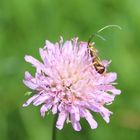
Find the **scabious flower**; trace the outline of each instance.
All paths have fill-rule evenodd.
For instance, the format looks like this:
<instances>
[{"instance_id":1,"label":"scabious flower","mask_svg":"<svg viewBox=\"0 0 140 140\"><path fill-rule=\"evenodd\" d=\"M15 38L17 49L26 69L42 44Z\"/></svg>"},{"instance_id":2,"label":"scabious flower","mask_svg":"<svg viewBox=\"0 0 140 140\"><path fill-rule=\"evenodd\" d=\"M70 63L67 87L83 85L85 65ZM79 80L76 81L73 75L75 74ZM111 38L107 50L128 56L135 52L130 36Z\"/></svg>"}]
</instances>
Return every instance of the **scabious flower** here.
<instances>
[{"instance_id":1,"label":"scabious flower","mask_svg":"<svg viewBox=\"0 0 140 140\"><path fill-rule=\"evenodd\" d=\"M91 127L93 129L97 128L97 123L91 113L91 111L95 112L100 114L107 123L109 123L109 117L112 112L108 110L105 106L111 104L114 99L116 95L120 94L120 90L116 89L114 86L114 82L117 78L117 74L113 72L107 72L107 71L103 74L99 74L94 67L92 63L93 59L91 56L87 47L87 42L78 42L77 38L71 39L73 40L63 42L63 39L61 38L60 42L54 44L48 41L46 41L45 47L39 49L40 55L42 59L42 63L31 56L27 55L25 56L25 60L33 65L37 69L34 77L29 72L25 72L25 77L24 84L29 88L34 91L34 95L26 101L23 105L25 107L32 103L35 107L41 105L40 113L43 118L46 112L50 110L54 114L58 114L58 118L55 126L59 129L63 128L65 121L71 122L74 130L81 131L80 118L85 118ZM110 62L106 61L102 61L106 69Z\"/></svg>"}]
</instances>

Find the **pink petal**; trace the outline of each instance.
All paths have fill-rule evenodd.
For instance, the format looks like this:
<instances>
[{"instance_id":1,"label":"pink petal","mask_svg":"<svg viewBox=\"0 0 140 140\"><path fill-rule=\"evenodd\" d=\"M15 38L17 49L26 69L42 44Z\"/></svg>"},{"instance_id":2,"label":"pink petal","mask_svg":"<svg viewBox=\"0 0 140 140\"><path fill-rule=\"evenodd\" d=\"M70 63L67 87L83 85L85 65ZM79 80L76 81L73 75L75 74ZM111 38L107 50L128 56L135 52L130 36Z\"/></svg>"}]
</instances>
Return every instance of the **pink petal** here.
<instances>
[{"instance_id":1,"label":"pink petal","mask_svg":"<svg viewBox=\"0 0 140 140\"><path fill-rule=\"evenodd\" d=\"M75 115L73 114L71 114L70 118L71 116L71 119L72 125L75 131L80 131L81 130L81 126L79 122L77 120L76 122Z\"/></svg>"},{"instance_id":2,"label":"pink petal","mask_svg":"<svg viewBox=\"0 0 140 140\"><path fill-rule=\"evenodd\" d=\"M113 93L115 95L120 95L121 94L121 90L115 89L111 89L113 90L107 90Z\"/></svg>"},{"instance_id":3,"label":"pink petal","mask_svg":"<svg viewBox=\"0 0 140 140\"><path fill-rule=\"evenodd\" d=\"M74 48L77 48L78 38L79 37L76 37L72 39L72 43Z\"/></svg>"},{"instance_id":4,"label":"pink petal","mask_svg":"<svg viewBox=\"0 0 140 140\"><path fill-rule=\"evenodd\" d=\"M26 61L30 63L35 67L36 67L39 72L41 70L45 67L41 64L43 63L41 63L36 59L31 56L27 55L26 54L25 59Z\"/></svg>"},{"instance_id":5,"label":"pink petal","mask_svg":"<svg viewBox=\"0 0 140 140\"><path fill-rule=\"evenodd\" d=\"M81 130L81 126L79 122L72 122L73 127L75 131L80 131Z\"/></svg>"},{"instance_id":6,"label":"pink petal","mask_svg":"<svg viewBox=\"0 0 140 140\"><path fill-rule=\"evenodd\" d=\"M27 71L25 73L25 80L31 80L33 78L35 77L31 77L33 76Z\"/></svg>"},{"instance_id":7,"label":"pink petal","mask_svg":"<svg viewBox=\"0 0 140 140\"><path fill-rule=\"evenodd\" d=\"M80 117L79 108L75 106L72 106L71 113L72 115L73 113L73 116L75 120L75 121L79 121L80 119Z\"/></svg>"},{"instance_id":8,"label":"pink petal","mask_svg":"<svg viewBox=\"0 0 140 140\"><path fill-rule=\"evenodd\" d=\"M43 62L45 62L45 60L48 54L46 49L44 49L40 48L39 50L41 58L42 58Z\"/></svg>"},{"instance_id":9,"label":"pink petal","mask_svg":"<svg viewBox=\"0 0 140 140\"><path fill-rule=\"evenodd\" d=\"M46 39L46 43L45 48L47 48L47 51L50 52L55 52L55 48L54 44L47 40Z\"/></svg>"},{"instance_id":10,"label":"pink petal","mask_svg":"<svg viewBox=\"0 0 140 140\"><path fill-rule=\"evenodd\" d=\"M88 47L88 43L86 42L82 42L81 40L79 47L83 48L87 48Z\"/></svg>"},{"instance_id":11,"label":"pink petal","mask_svg":"<svg viewBox=\"0 0 140 140\"><path fill-rule=\"evenodd\" d=\"M116 89L111 85L100 85L96 86L97 89L103 91L110 91L114 89Z\"/></svg>"},{"instance_id":12,"label":"pink petal","mask_svg":"<svg viewBox=\"0 0 140 140\"><path fill-rule=\"evenodd\" d=\"M91 114L88 110L85 110L85 114L84 115L86 119L90 125L92 129L96 129L98 125L96 121L94 120L92 115Z\"/></svg>"},{"instance_id":13,"label":"pink petal","mask_svg":"<svg viewBox=\"0 0 140 140\"><path fill-rule=\"evenodd\" d=\"M40 112L42 117L46 116L45 115L45 111L46 112L53 106L49 103L47 104L45 104L41 107Z\"/></svg>"},{"instance_id":14,"label":"pink petal","mask_svg":"<svg viewBox=\"0 0 140 140\"><path fill-rule=\"evenodd\" d=\"M99 94L96 95L96 97L99 102L108 103L109 103L113 101L115 96L111 94L109 94L103 91L98 91Z\"/></svg>"},{"instance_id":15,"label":"pink petal","mask_svg":"<svg viewBox=\"0 0 140 140\"><path fill-rule=\"evenodd\" d=\"M106 73L104 83L108 83L107 84L111 82L114 82L117 78L117 74L112 72L113 73Z\"/></svg>"},{"instance_id":16,"label":"pink petal","mask_svg":"<svg viewBox=\"0 0 140 140\"><path fill-rule=\"evenodd\" d=\"M78 52L78 56L79 56L83 57L87 51L87 43L83 42L80 42L79 51Z\"/></svg>"},{"instance_id":17,"label":"pink petal","mask_svg":"<svg viewBox=\"0 0 140 140\"><path fill-rule=\"evenodd\" d=\"M40 96L38 95L34 95L34 96L28 99L23 105L23 107L26 107L27 106L33 101Z\"/></svg>"},{"instance_id":18,"label":"pink petal","mask_svg":"<svg viewBox=\"0 0 140 140\"><path fill-rule=\"evenodd\" d=\"M63 128L64 124L65 121L68 115L66 112L60 112L58 118L56 125L57 128L61 130Z\"/></svg>"},{"instance_id":19,"label":"pink petal","mask_svg":"<svg viewBox=\"0 0 140 140\"><path fill-rule=\"evenodd\" d=\"M73 45L72 47L72 42L70 41L66 41L63 46L62 49L62 51L65 56L72 53Z\"/></svg>"},{"instance_id":20,"label":"pink petal","mask_svg":"<svg viewBox=\"0 0 140 140\"><path fill-rule=\"evenodd\" d=\"M100 109L100 113L105 121L108 123L109 123L110 119L109 117L111 113L112 114L113 113L104 107L101 107Z\"/></svg>"},{"instance_id":21,"label":"pink petal","mask_svg":"<svg viewBox=\"0 0 140 140\"><path fill-rule=\"evenodd\" d=\"M104 60L102 62L105 67L107 68L111 62L111 59L110 61Z\"/></svg>"},{"instance_id":22,"label":"pink petal","mask_svg":"<svg viewBox=\"0 0 140 140\"><path fill-rule=\"evenodd\" d=\"M58 105L54 105L52 108L52 113L55 114L56 114L58 109Z\"/></svg>"},{"instance_id":23,"label":"pink petal","mask_svg":"<svg viewBox=\"0 0 140 140\"><path fill-rule=\"evenodd\" d=\"M37 106L43 103L48 99L51 97L47 95L40 95L33 103L34 106Z\"/></svg>"},{"instance_id":24,"label":"pink petal","mask_svg":"<svg viewBox=\"0 0 140 140\"><path fill-rule=\"evenodd\" d=\"M33 81L29 81L23 80L23 83L28 87L31 89L35 90L38 86L37 84L32 82Z\"/></svg>"}]
</instances>

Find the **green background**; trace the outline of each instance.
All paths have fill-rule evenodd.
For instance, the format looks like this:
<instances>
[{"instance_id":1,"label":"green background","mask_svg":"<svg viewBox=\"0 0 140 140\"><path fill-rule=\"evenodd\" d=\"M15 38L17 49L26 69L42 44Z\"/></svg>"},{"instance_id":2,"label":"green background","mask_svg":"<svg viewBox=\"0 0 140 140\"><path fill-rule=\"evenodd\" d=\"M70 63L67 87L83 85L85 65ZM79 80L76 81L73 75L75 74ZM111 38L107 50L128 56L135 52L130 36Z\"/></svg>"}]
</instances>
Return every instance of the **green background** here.
<instances>
[{"instance_id":1,"label":"green background","mask_svg":"<svg viewBox=\"0 0 140 140\"><path fill-rule=\"evenodd\" d=\"M99 125L96 130L91 130L84 118L81 122L82 126L82 132L75 132L72 128L70 124L66 125L63 130L57 132L57 140L140 140L140 87L139 83L140 77L140 33L140 0L0 0L0 140L51 140L51 132L53 117L51 114L47 115L44 119L40 117L39 108L41 107L33 107L32 105L26 108L22 108L22 103L29 97L25 97L24 93L29 90L23 85L22 81L24 77L24 71L27 70L34 72L34 69L24 61L25 54L30 54L39 59L39 53L38 51L39 47L43 47L46 39L47 39L53 42L59 41L60 34L64 37L64 40L70 39L76 36L81 40L87 41L90 35L94 33L101 28L109 24L116 24L121 26L122 30L112 28L105 30L100 34L108 40L104 41L96 37L94 39L96 46L99 50L101 59L108 59L113 61L108 71L116 71L118 74L117 87L122 90L122 94L116 97L116 99L112 105L107 107L115 113L111 117L111 122L107 125L99 115L94 115Z\"/></svg>"}]
</instances>

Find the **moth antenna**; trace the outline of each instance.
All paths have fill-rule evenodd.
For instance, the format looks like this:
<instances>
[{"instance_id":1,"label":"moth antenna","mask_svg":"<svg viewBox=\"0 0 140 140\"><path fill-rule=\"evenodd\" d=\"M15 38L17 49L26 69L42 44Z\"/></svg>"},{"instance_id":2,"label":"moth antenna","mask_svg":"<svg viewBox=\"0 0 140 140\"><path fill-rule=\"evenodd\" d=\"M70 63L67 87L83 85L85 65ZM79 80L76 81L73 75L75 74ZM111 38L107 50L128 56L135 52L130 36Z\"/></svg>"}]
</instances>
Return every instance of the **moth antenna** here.
<instances>
[{"instance_id":1,"label":"moth antenna","mask_svg":"<svg viewBox=\"0 0 140 140\"><path fill-rule=\"evenodd\" d=\"M99 33L106 29L111 27L115 27L121 30L122 28L118 25L109 25L105 26L96 32Z\"/></svg>"},{"instance_id":2,"label":"moth antenna","mask_svg":"<svg viewBox=\"0 0 140 140\"><path fill-rule=\"evenodd\" d=\"M89 38L88 43L88 47L91 41L95 36L95 34L92 34Z\"/></svg>"},{"instance_id":3,"label":"moth antenna","mask_svg":"<svg viewBox=\"0 0 140 140\"><path fill-rule=\"evenodd\" d=\"M104 41L106 41L106 39L100 35L95 33L96 34L92 34L89 39L88 42L88 46L89 44L94 37L96 36Z\"/></svg>"},{"instance_id":4,"label":"moth antenna","mask_svg":"<svg viewBox=\"0 0 140 140\"><path fill-rule=\"evenodd\" d=\"M99 30L94 34L91 35L88 41L88 46L89 44L94 37L96 36L103 40L104 41L106 41L106 39L100 35L96 33L99 33L106 29L111 27L115 27L121 30L122 28L118 25L108 25L106 26L105 26Z\"/></svg>"},{"instance_id":5,"label":"moth antenna","mask_svg":"<svg viewBox=\"0 0 140 140\"><path fill-rule=\"evenodd\" d=\"M95 35L104 41L106 41L106 39L100 35L97 34Z\"/></svg>"}]
</instances>

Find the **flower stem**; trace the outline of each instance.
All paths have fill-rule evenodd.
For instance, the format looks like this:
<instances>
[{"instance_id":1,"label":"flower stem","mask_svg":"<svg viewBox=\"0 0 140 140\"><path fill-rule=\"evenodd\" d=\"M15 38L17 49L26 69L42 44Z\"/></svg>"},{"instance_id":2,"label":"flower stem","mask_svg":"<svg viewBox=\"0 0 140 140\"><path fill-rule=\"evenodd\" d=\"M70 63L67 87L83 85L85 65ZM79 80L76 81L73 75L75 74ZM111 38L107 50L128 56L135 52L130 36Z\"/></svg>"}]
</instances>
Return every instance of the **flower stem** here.
<instances>
[{"instance_id":1,"label":"flower stem","mask_svg":"<svg viewBox=\"0 0 140 140\"><path fill-rule=\"evenodd\" d=\"M52 134L52 140L56 140L56 123L58 115L57 113L54 117L53 123Z\"/></svg>"}]
</instances>

